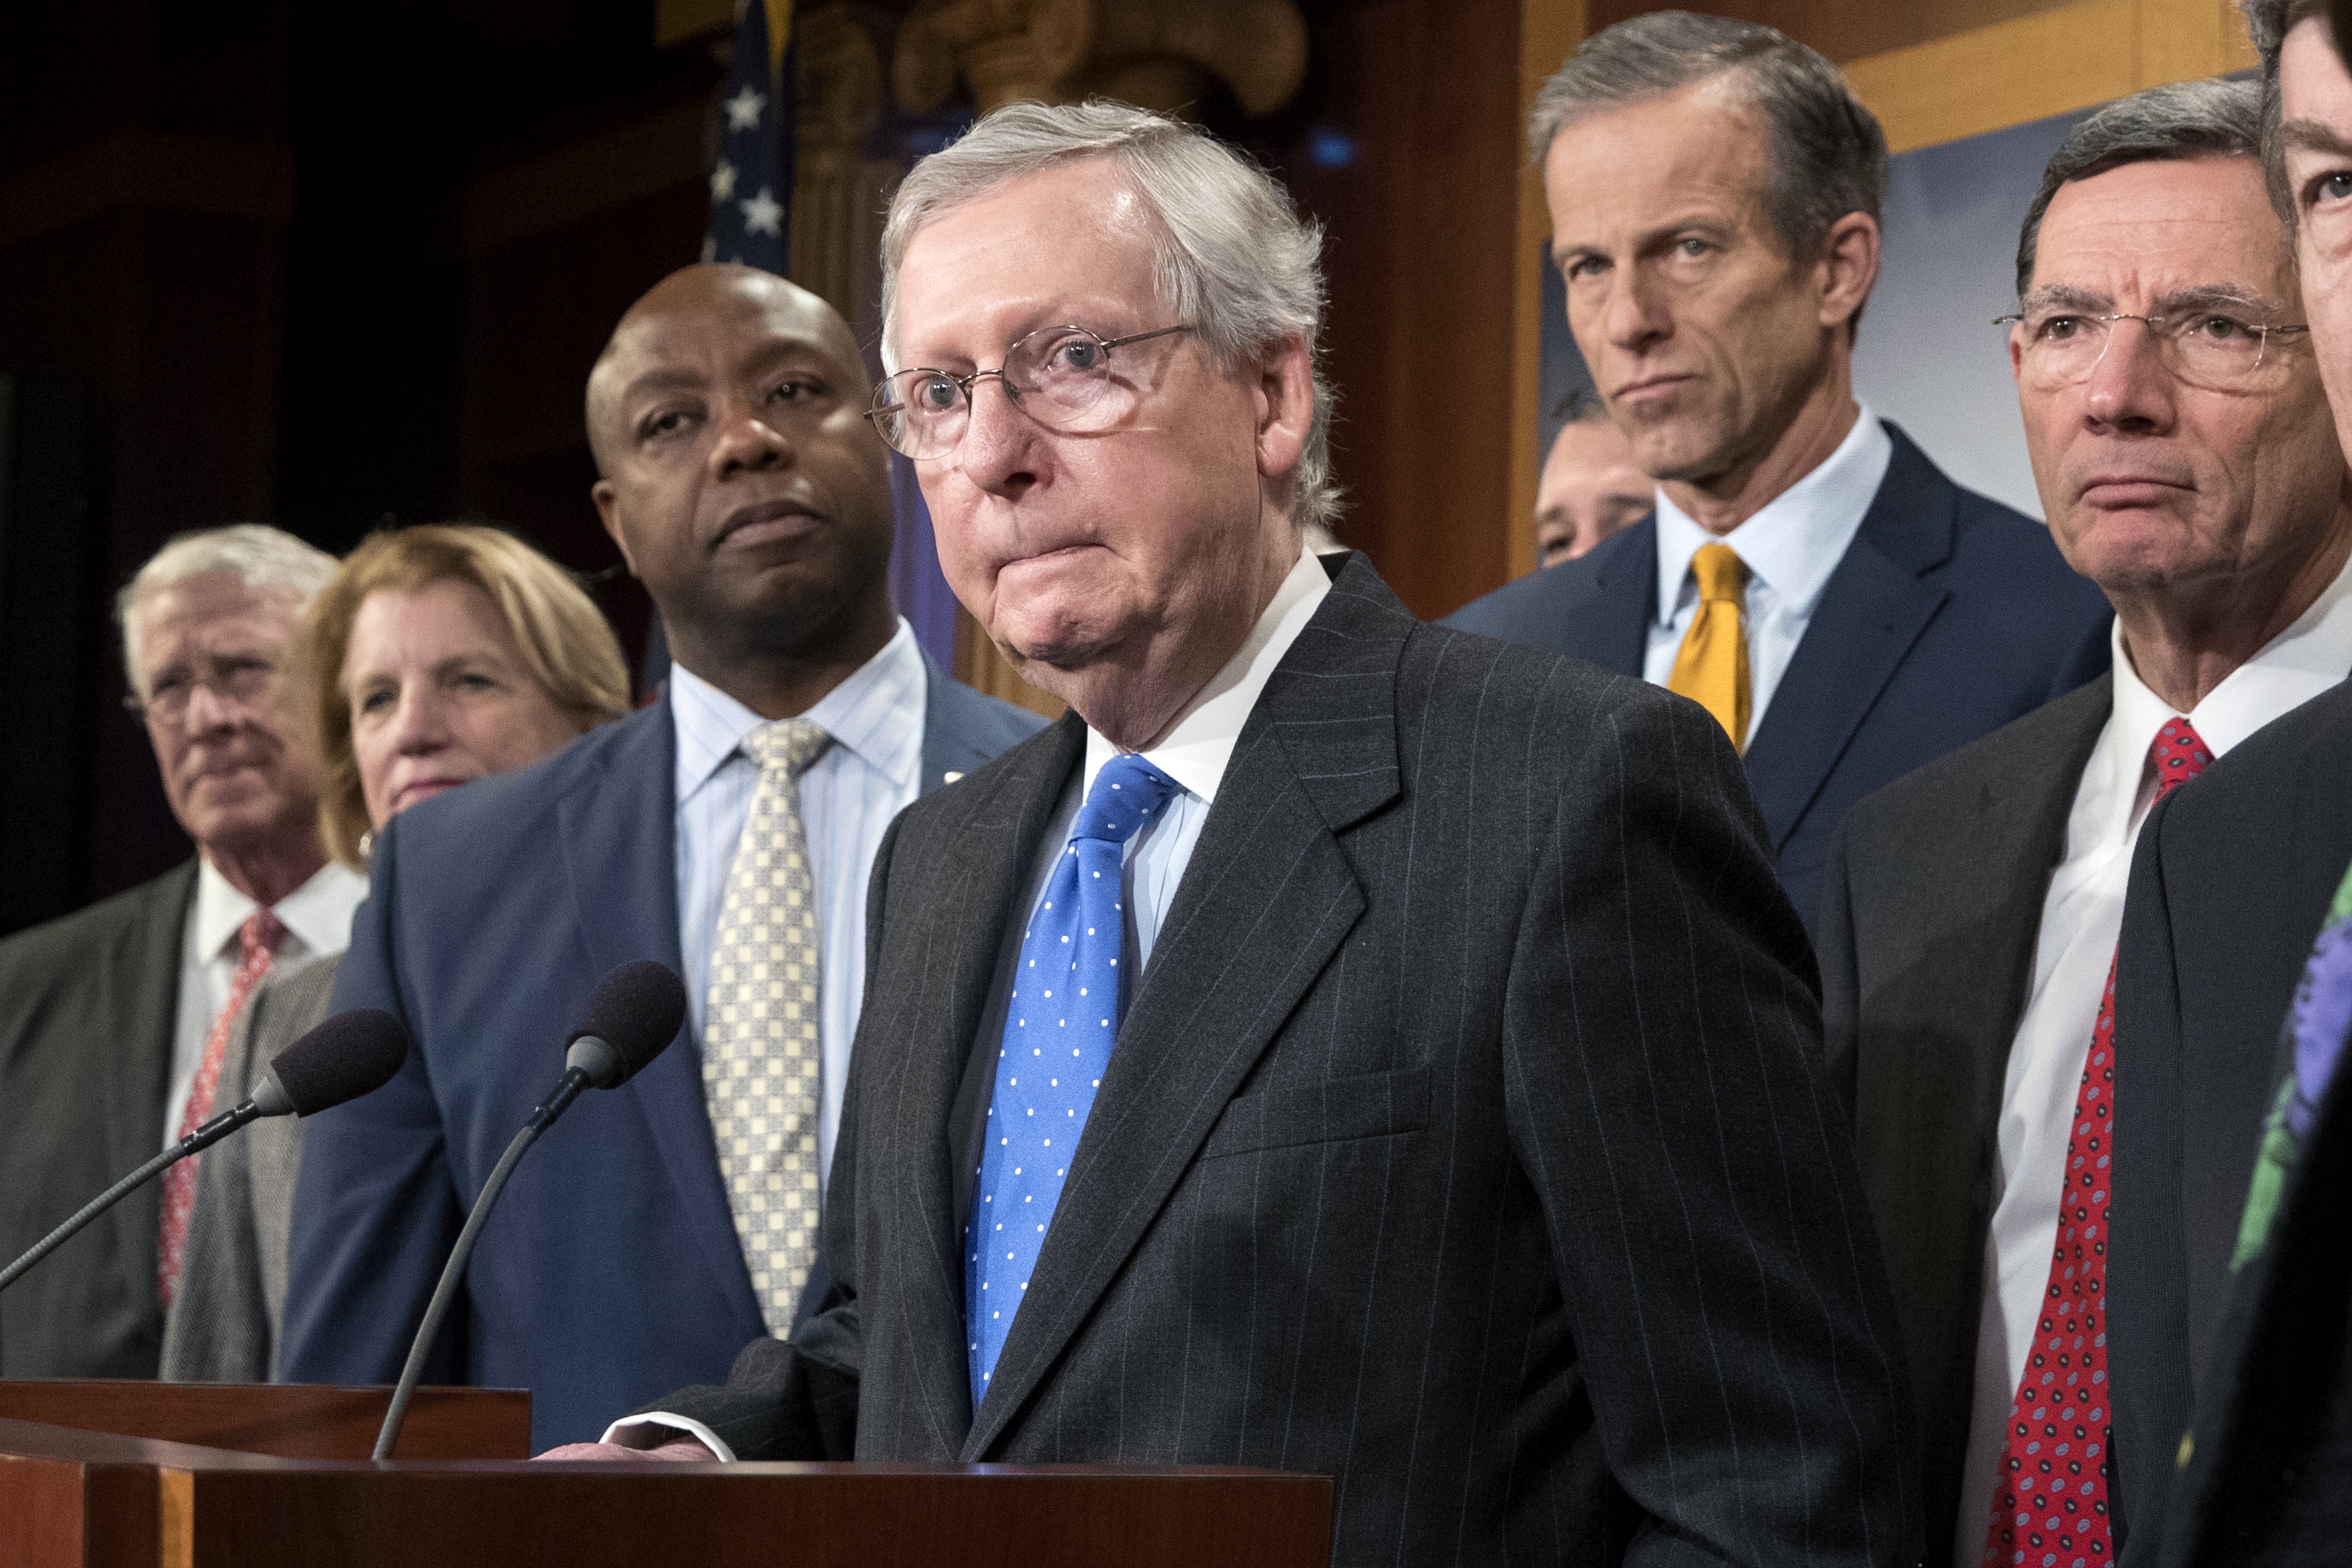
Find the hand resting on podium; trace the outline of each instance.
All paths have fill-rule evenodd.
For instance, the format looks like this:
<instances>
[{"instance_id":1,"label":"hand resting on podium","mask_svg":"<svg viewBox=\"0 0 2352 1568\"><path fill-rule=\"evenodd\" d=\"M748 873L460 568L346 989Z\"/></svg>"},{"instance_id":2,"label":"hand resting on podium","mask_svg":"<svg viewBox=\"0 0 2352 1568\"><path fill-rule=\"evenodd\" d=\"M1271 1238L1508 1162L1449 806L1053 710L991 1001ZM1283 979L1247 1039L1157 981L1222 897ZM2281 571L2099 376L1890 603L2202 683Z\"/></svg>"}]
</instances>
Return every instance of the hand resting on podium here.
<instances>
[{"instance_id":1,"label":"hand resting on podium","mask_svg":"<svg viewBox=\"0 0 2352 1568\"><path fill-rule=\"evenodd\" d=\"M651 1460L715 1463L720 1460L698 1441L689 1436L683 1436L653 1447L640 1448L608 1443L581 1443L563 1445L534 1457L534 1462Z\"/></svg>"},{"instance_id":2,"label":"hand resting on podium","mask_svg":"<svg viewBox=\"0 0 2352 1568\"><path fill-rule=\"evenodd\" d=\"M561 1445L533 1458L535 1462L610 1461L639 1460L709 1463L725 1462L724 1458L691 1435L668 1426L648 1425L619 1426L605 1435L610 1438L641 1434L649 1440L641 1445L610 1441Z\"/></svg>"}]
</instances>

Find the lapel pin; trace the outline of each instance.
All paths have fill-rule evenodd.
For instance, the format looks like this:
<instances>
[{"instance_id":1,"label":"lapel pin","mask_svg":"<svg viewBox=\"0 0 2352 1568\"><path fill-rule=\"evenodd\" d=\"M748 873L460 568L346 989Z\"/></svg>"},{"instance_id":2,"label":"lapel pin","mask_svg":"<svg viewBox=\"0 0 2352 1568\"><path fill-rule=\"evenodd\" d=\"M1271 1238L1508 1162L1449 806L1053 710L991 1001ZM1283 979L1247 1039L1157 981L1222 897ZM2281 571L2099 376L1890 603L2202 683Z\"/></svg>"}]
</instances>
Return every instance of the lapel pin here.
<instances>
[{"instance_id":1,"label":"lapel pin","mask_svg":"<svg viewBox=\"0 0 2352 1568\"><path fill-rule=\"evenodd\" d=\"M953 784L964 776L962 772L950 770L945 772L943 775L943 784Z\"/></svg>"}]
</instances>

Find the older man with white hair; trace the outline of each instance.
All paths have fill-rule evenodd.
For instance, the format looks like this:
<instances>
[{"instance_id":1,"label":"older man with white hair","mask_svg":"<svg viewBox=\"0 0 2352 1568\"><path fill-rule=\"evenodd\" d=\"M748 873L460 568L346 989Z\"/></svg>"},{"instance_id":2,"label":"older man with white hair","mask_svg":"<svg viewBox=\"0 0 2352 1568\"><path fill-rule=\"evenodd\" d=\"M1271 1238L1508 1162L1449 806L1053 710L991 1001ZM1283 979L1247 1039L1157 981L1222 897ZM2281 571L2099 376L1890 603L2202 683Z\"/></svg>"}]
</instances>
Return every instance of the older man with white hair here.
<instances>
[{"instance_id":1,"label":"older man with white hair","mask_svg":"<svg viewBox=\"0 0 2352 1568\"><path fill-rule=\"evenodd\" d=\"M176 537L138 572L118 600L131 705L143 716L169 804L197 850L193 861L95 906L0 941L0 1256L16 1254L113 1179L207 1118L232 1021L264 973L343 949L365 880L326 858L316 830L320 758L288 688L286 664L294 625L335 568L333 558L274 528L239 525ZM12 1377L153 1376L194 1190L195 1158L119 1205L0 1300L0 1373Z\"/></svg>"},{"instance_id":2,"label":"older man with white hair","mask_svg":"<svg viewBox=\"0 0 2352 1568\"><path fill-rule=\"evenodd\" d=\"M1580 662L1418 624L1360 558L1318 559L1301 528L1330 510L1317 236L1268 176L1202 134L1139 110L1101 105L1001 109L902 184L885 235L887 363L875 422L918 467L950 585L1003 650L1074 709L1061 722L900 816L875 864L867 993L825 1213L835 1297L787 1342L755 1341L723 1387L683 1391L608 1436L691 1458L1262 1465L1337 1477L1333 1562L1909 1562L1917 1532L1894 1321L1843 1126L1822 1073L1807 945L1727 736L1696 704Z\"/></svg>"}]
</instances>

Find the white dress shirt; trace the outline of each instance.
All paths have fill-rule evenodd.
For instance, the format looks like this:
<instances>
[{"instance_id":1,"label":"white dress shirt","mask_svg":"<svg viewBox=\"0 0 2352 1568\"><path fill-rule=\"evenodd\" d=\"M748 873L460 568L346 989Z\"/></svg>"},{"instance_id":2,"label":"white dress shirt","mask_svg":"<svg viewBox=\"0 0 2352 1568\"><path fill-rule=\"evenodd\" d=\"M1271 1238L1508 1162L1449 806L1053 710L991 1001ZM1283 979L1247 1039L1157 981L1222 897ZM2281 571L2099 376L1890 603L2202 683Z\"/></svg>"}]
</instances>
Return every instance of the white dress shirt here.
<instances>
[{"instance_id":1,"label":"white dress shirt","mask_svg":"<svg viewBox=\"0 0 2352 1568\"><path fill-rule=\"evenodd\" d=\"M1157 820L1138 831L1124 846L1124 902L1129 912L1127 942L1136 973L1143 972L1244 723L1274 670L1331 589L1328 574L1311 550L1305 549L1242 646L1180 712L1162 742L1139 754L1181 785ZM1034 916L1055 866L1061 858L1086 793L1119 748L1089 726L1084 764L1065 793L1045 835L1032 876L1028 907Z\"/></svg>"},{"instance_id":2,"label":"white dress shirt","mask_svg":"<svg viewBox=\"0 0 2352 1568\"><path fill-rule=\"evenodd\" d=\"M819 1147L821 1181L828 1176L843 1091L864 986L866 892L873 860L888 825L919 795L928 675L910 626L903 618L886 647L803 714L835 741L799 778L800 812L810 855L821 941ZM740 747L743 737L769 721L681 665L673 665L670 697L677 738L676 870L680 942L693 1041L698 1051L708 1012L709 966L724 893L761 770Z\"/></svg>"},{"instance_id":3,"label":"white dress shirt","mask_svg":"<svg viewBox=\"0 0 2352 1568\"><path fill-rule=\"evenodd\" d=\"M208 1037L229 997L239 956L238 930L258 905L227 881L207 858L200 858L195 895L184 930L163 1146L174 1144ZM368 894L366 878L331 860L273 908L289 934L270 964L272 974L291 973L318 958L341 953L348 945L354 913Z\"/></svg>"},{"instance_id":4,"label":"white dress shirt","mask_svg":"<svg viewBox=\"0 0 2352 1568\"><path fill-rule=\"evenodd\" d=\"M2030 1349L2049 1279L2074 1106L2119 936L2134 846L2154 800L2156 782L2146 760L2157 734L2178 713L2141 680L2126 654L2119 622L2113 632L2114 705L2078 784L2068 822L2064 853L2045 893L2029 998L2007 1062L1997 1140L1996 1205L1989 1230L1969 1443L1954 1561L1974 1563L1983 1552L2009 1413ZM2226 678L2186 716L2216 759L2266 724L2340 682L2352 668L2352 561L2298 620Z\"/></svg>"},{"instance_id":5,"label":"white dress shirt","mask_svg":"<svg viewBox=\"0 0 2352 1568\"><path fill-rule=\"evenodd\" d=\"M1720 542L1731 547L1749 571L1743 622L1748 647L1750 698L1749 738L1757 732L1831 575L1848 551L1884 480L1893 456L1892 439L1867 405L1859 405L1854 425L1827 459L1718 541L1659 490L1655 501L1659 596L1647 642L1643 675L1649 683L1664 686L1700 603L1690 563L1701 545Z\"/></svg>"},{"instance_id":6,"label":"white dress shirt","mask_svg":"<svg viewBox=\"0 0 2352 1568\"><path fill-rule=\"evenodd\" d=\"M1137 973L1142 971L1188 863L1244 722L1273 672L1330 589L1329 577L1311 550L1305 549L1240 648L1181 710L1163 742L1140 754L1181 786L1156 822L1137 833L1124 847L1124 902L1130 912L1128 942ZM1041 841L1027 905L1034 912L1055 863L1062 856L1086 790L1119 748L1089 727L1084 766L1066 792ZM601 1440L630 1447L656 1447L687 1432L725 1462L735 1462L732 1449L701 1423L662 1411L615 1421ZM1003 1001L1000 996L982 1027L1002 1029ZM999 993L1009 991L1009 972L999 981Z\"/></svg>"}]
</instances>

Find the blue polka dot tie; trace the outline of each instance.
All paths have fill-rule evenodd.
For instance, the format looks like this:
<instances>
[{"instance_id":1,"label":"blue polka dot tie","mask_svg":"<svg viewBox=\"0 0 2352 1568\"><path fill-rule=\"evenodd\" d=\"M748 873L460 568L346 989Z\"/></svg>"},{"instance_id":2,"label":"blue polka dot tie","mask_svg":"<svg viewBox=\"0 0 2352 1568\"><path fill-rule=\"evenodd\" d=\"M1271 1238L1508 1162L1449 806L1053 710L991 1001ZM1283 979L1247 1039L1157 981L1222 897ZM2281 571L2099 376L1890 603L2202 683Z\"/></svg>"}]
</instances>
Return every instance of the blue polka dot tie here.
<instances>
[{"instance_id":1,"label":"blue polka dot tie","mask_svg":"<svg viewBox=\"0 0 2352 1568\"><path fill-rule=\"evenodd\" d=\"M1105 765L1089 792L1024 937L1008 1006L967 1240L968 1355L974 1408L980 1404L1031 1278L1083 1128L1108 1061L1121 1013L1124 921L1121 870L1125 843L1162 811L1178 785L1140 756L1121 754Z\"/></svg>"}]
</instances>

